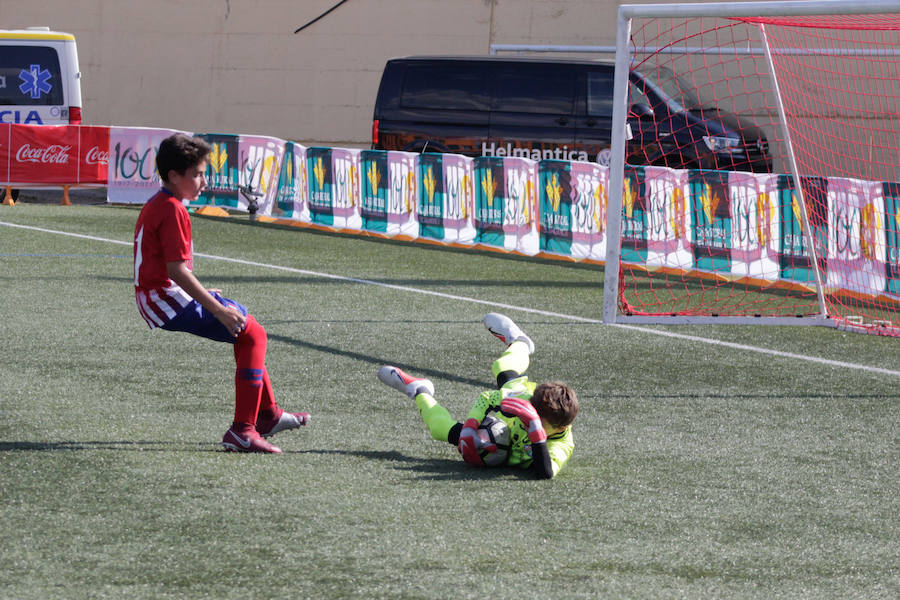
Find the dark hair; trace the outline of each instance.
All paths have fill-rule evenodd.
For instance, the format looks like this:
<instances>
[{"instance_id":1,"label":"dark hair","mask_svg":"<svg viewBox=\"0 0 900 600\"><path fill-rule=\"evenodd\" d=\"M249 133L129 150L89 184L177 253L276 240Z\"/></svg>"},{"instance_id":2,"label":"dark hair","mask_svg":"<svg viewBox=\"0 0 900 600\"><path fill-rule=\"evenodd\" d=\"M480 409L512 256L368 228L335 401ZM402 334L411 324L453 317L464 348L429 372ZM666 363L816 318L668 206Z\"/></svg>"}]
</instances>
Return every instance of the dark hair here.
<instances>
[{"instance_id":1,"label":"dark hair","mask_svg":"<svg viewBox=\"0 0 900 600\"><path fill-rule=\"evenodd\" d=\"M167 182L169 171L173 170L182 175L191 167L197 165L208 157L211 149L208 143L201 139L180 133L176 133L168 137L161 142L156 157L156 165L159 175L163 182Z\"/></svg>"},{"instance_id":2,"label":"dark hair","mask_svg":"<svg viewBox=\"0 0 900 600\"><path fill-rule=\"evenodd\" d=\"M540 417L555 427L565 427L571 424L576 417L579 409L577 397L573 389L564 383L557 381L540 384L535 390L530 401Z\"/></svg>"}]
</instances>

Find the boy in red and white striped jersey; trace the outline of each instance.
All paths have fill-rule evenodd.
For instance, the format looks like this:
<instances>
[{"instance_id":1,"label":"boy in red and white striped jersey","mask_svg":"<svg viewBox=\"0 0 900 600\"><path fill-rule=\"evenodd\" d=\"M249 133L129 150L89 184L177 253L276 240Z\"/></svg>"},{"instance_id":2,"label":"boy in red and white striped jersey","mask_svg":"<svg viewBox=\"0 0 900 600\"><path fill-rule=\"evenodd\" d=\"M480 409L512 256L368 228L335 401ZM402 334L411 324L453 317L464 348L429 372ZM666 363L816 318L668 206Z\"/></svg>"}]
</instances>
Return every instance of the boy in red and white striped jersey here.
<instances>
[{"instance_id":1,"label":"boy in red and white striped jersey","mask_svg":"<svg viewBox=\"0 0 900 600\"><path fill-rule=\"evenodd\" d=\"M233 344L236 364L235 385L235 409L233 423L221 441L225 449L242 452L282 453L280 449L264 439L278 432L297 428L308 423L309 413L287 413L276 404L265 363L267 333L242 304L221 295L219 290L206 290L192 272L193 241L190 217L181 200L195 201L207 185L205 174L210 147L205 141L182 134L174 134L161 142L155 162L164 186L143 207L136 223L134 243L134 283L138 310L150 327L191 333L214 340Z\"/></svg>"}]
</instances>

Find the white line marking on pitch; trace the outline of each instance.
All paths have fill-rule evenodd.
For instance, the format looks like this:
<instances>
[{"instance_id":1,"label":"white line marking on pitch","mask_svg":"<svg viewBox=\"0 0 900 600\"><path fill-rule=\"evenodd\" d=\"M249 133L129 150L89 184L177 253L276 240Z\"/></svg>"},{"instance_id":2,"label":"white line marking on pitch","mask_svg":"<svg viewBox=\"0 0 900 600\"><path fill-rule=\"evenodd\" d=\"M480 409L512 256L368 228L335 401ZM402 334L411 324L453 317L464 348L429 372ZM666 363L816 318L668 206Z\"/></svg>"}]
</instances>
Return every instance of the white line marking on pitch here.
<instances>
[{"instance_id":1,"label":"white line marking on pitch","mask_svg":"<svg viewBox=\"0 0 900 600\"><path fill-rule=\"evenodd\" d=\"M380 282L372 280L343 276L234 258L198 253L193 256L227 262L318 277L381 287L401 291L428 295L453 300L481 304L497 308L503 308L533 314L592 324L603 324L600 320L506 304L422 289ZM720 346L774 356L806 361L818 364L864 371L900 377L900 371L798 354L678 333L631 325L613 324L612 326L642 333ZM133 242L128 242L31 226L7 223L0 221L0 225L47 233L128 246L133 246Z\"/></svg>"}]
</instances>

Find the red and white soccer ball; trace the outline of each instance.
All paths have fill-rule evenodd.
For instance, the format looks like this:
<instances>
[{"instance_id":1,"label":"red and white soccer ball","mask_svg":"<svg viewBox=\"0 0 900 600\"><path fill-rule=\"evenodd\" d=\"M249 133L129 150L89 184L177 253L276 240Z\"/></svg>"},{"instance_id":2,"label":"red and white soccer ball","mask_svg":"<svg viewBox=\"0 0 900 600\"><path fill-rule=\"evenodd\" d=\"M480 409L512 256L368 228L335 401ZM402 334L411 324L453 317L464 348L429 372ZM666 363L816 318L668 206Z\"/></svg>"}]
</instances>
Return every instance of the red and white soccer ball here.
<instances>
[{"instance_id":1,"label":"red and white soccer ball","mask_svg":"<svg viewBox=\"0 0 900 600\"><path fill-rule=\"evenodd\" d=\"M510 432L508 427L505 422L491 415L486 415L476 432L480 439L485 443L495 444L497 449L492 452L482 448L480 455L485 465L489 467L495 467L504 465L509 457L510 441Z\"/></svg>"}]
</instances>

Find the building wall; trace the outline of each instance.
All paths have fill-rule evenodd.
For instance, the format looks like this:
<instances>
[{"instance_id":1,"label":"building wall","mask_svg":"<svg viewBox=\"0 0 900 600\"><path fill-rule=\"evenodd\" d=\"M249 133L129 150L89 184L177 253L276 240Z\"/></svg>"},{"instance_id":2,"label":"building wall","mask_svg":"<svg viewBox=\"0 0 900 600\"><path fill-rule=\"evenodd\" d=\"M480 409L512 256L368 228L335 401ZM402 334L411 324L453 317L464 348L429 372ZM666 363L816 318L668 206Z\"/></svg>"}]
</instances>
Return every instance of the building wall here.
<instances>
[{"instance_id":1,"label":"building wall","mask_svg":"<svg viewBox=\"0 0 900 600\"><path fill-rule=\"evenodd\" d=\"M167 127L196 131L270 135L308 143L365 145L369 141L373 106L383 64L390 57L418 54L488 54L491 43L614 45L617 2L609 0L349 0L299 34L293 31L337 4L337 0L189 0L1 0L0 27L8 29L42 25L76 35L81 70L85 124Z\"/></svg>"}]
</instances>

